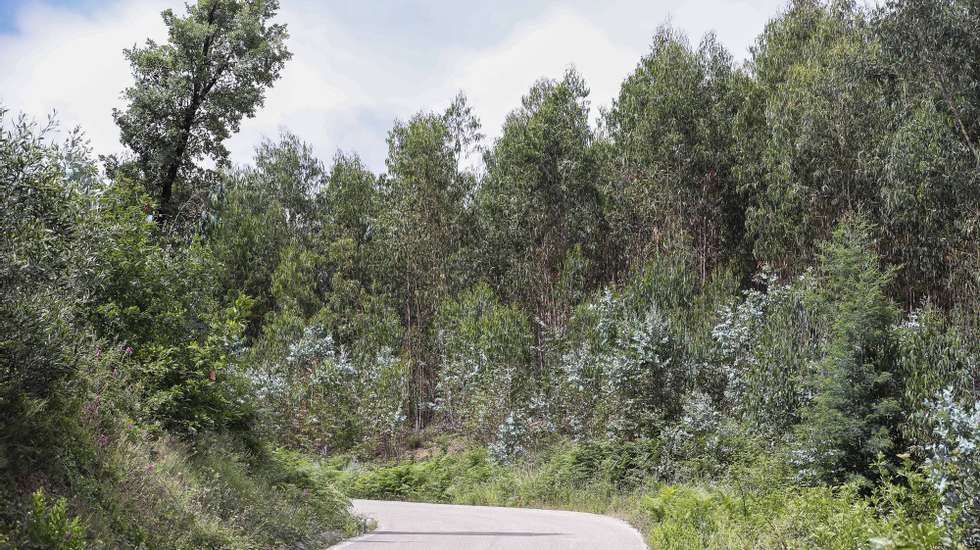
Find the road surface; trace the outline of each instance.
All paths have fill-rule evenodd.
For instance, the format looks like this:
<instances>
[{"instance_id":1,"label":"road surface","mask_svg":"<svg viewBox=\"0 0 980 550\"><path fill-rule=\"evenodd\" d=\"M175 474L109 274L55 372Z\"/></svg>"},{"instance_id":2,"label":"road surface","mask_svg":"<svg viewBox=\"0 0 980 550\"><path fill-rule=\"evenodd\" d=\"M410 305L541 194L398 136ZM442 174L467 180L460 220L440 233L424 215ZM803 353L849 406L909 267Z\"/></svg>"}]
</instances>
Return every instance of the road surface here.
<instances>
[{"instance_id":1,"label":"road surface","mask_svg":"<svg viewBox=\"0 0 980 550\"><path fill-rule=\"evenodd\" d=\"M359 500L352 500L353 509L356 514L374 519L377 523L376 530L363 536L340 543L331 549L358 550L378 549L395 550L575 550L644 550L646 547L639 533L624 522L606 516L573 512L512 508Z\"/></svg>"}]
</instances>

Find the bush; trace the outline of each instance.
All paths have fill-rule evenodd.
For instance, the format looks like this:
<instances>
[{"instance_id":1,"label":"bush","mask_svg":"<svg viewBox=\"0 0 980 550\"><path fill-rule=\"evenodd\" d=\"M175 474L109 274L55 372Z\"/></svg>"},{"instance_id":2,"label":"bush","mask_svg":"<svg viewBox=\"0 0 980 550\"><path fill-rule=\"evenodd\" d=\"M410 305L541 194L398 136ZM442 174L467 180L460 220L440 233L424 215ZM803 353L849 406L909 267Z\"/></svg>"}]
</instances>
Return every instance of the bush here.
<instances>
[{"instance_id":1,"label":"bush","mask_svg":"<svg viewBox=\"0 0 980 550\"><path fill-rule=\"evenodd\" d=\"M496 467L490 461L486 451L474 450L458 455L444 453L432 459L420 462L408 462L384 466L364 468L347 472L341 477L343 485L354 498L365 498L438 502L452 502L457 494L466 487L489 479Z\"/></svg>"},{"instance_id":2,"label":"bush","mask_svg":"<svg viewBox=\"0 0 980 550\"><path fill-rule=\"evenodd\" d=\"M440 358L441 368L436 389L435 407L449 428L458 432L485 440L491 436L493 428L499 426L509 411L521 402L522 390L529 385L528 369L531 334L528 319L517 307L502 305L488 285L480 284L443 303L437 312L434 330L436 348Z\"/></svg>"},{"instance_id":3,"label":"bush","mask_svg":"<svg viewBox=\"0 0 980 550\"><path fill-rule=\"evenodd\" d=\"M135 427L115 437L107 436L102 440L105 448L97 453L97 462L72 479L76 502L89 523L91 537L108 547L195 548L226 548L230 550L247 550L302 543L330 544L343 536L357 533L363 528L349 516L347 500L327 478L310 475L304 463L284 460L261 446L253 449L227 436L202 438L193 446L168 437L154 439Z\"/></svg>"},{"instance_id":4,"label":"bush","mask_svg":"<svg viewBox=\"0 0 980 550\"><path fill-rule=\"evenodd\" d=\"M903 414L902 433L916 448L933 443L933 425L929 418L938 395L948 390L953 400L962 403L968 403L977 397L975 384L980 374L980 340L969 337L965 330L952 321L940 310L931 306L914 312L895 329L898 349L897 364L899 371L905 382L902 403Z\"/></svg>"},{"instance_id":5,"label":"bush","mask_svg":"<svg viewBox=\"0 0 980 550\"><path fill-rule=\"evenodd\" d=\"M62 147L49 140L53 124L41 129L22 116L11 121L6 109L0 106L0 418L0 470L4 461L29 463L46 444L38 428L43 425L61 389L74 381L85 350L86 331L77 326L85 296L85 274L90 264L89 243L82 236L84 200L78 183L63 169L70 157L83 154L76 134Z\"/></svg>"},{"instance_id":6,"label":"bush","mask_svg":"<svg viewBox=\"0 0 980 550\"><path fill-rule=\"evenodd\" d=\"M627 439L655 436L664 423L675 420L680 414L683 396L692 381L683 348L669 320L654 303L637 313L623 297L607 292L598 299L579 307L569 332L562 342L564 352L561 358L559 388L563 398L559 407L564 410L555 421L568 424L573 433L586 437L617 437Z\"/></svg>"},{"instance_id":7,"label":"bush","mask_svg":"<svg viewBox=\"0 0 980 550\"><path fill-rule=\"evenodd\" d=\"M810 283L810 278L801 278L793 284L780 283L776 274L766 269L756 277L755 282L760 289L745 290L742 302L722 308L719 322L711 329L716 345L716 361L720 363L725 382L724 410L731 416L745 422L754 432L774 441L780 440L800 419L800 410L804 402L803 384L808 365L818 354L819 333L816 324L819 320L811 318L804 304L805 293Z\"/></svg>"},{"instance_id":8,"label":"bush","mask_svg":"<svg viewBox=\"0 0 980 550\"><path fill-rule=\"evenodd\" d=\"M961 537L971 549L980 547L980 402L975 402L970 406L963 406L954 399L952 391L948 389L927 407L925 418L933 427L932 442L924 448L928 454L927 463L930 475L940 496L942 507L939 520L953 541Z\"/></svg>"},{"instance_id":9,"label":"bush","mask_svg":"<svg viewBox=\"0 0 980 550\"><path fill-rule=\"evenodd\" d=\"M306 325L297 317L284 313L266 327L266 335L255 355L251 373L267 423L271 425L270 435L280 441L313 451L346 450L362 445L378 444L383 448L390 447L395 433L404 420L407 383L405 363L388 348L354 354L343 346L336 345L333 336L316 320Z\"/></svg>"},{"instance_id":10,"label":"bush","mask_svg":"<svg viewBox=\"0 0 980 550\"><path fill-rule=\"evenodd\" d=\"M245 345L244 333L254 300L233 290L223 297L213 282L216 268L207 246L198 241L186 246L168 246L158 227L144 213L153 203L134 183L120 179L109 184L99 196L90 230L97 243L91 284L94 290L89 306L89 319L99 335L134 356L136 369L153 419L165 427L185 434L243 427L250 422L252 413L246 398L249 392L243 376L242 362Z\"/></svg>"},{"instance_id":11,"label":"bush","mask_svg":"<svg viewBox=\"0 0 980 550\"><path fill-rule=\"evenodd\" d=\"M84 526L79 517L69 518L67 511L67 500L62 497L53 502L49 501L43 489L39 489L32 494L30 507L22 529L19 547L25 550L83 550L86 546Z\"/></svg>"}]
</instances>

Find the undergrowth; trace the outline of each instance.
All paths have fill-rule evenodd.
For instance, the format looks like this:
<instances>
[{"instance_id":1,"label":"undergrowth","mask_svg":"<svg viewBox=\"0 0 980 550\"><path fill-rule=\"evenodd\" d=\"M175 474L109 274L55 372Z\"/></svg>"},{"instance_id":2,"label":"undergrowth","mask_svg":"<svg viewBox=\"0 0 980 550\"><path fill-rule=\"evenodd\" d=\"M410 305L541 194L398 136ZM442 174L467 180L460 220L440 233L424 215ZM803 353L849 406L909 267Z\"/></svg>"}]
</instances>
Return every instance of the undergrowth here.
<instances>
[{"instance_id":1,"label":"undergrowth","mask_svg":"<svg viewBox=\"0 0 980 550\"><path fill-rule=\"evenodd\" d=\"M151 423L140 422L127 414L133 396L114 380L78 400L45 404L42 414L31 417L29 427L37 433L35 449L6 449L15 456L37 453L50 457L38 467L24 468L25 461L10 461L0 466L3 492L0 507L0 548L77 550L83 548L240 549L281 548L285 545L314 544L324 547L364 528L347 512L348 499L303 455L272 447L247 432L204 433L191 442L163 431ZM91 372L88 380L104 380L117 375Z\"/></svg>"}]
</instances>

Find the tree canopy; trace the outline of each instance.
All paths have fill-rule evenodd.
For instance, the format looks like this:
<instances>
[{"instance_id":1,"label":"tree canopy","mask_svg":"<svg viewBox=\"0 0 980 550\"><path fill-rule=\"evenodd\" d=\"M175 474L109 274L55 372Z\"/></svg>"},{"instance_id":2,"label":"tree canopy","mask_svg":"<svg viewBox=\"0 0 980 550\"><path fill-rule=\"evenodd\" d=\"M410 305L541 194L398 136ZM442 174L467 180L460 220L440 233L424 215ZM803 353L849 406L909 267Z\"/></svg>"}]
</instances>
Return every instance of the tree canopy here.
<instances>
[{"instance_id":1,"label":"tree canopy","mask_svg":"<svg viewBox=\"0 0 980 550\"><path fill-rule=\"evenodd\" d=\"M384 170L376 174L352 151L321 159L304 138L287 131L259 142L249 163L232 167L224 144L259 107L291 56L276 0L197 0L181 15L163 11L169 39L124 50L135 77L114 116L129 154L98 163L78 132L57 143L49 131L0 107L0 546L37 547L85 538L84 517L94 546L146 548L272 548L316 541L328 523L335 533L357 531L337 485L354 475L350 492L384 497L414 495L467 502L509 495L505 503L565 505L578 494L632 506L659 545L722 547L980 548L980 430L980 5L970 0L898 0L873 8L846 1L793 0L765 26L744 62L736 59L712 33L695 41L668 24L654 30L650 45L607 108L595 112L588 84L575 68L533 82L497 133L485 129L464 94L392 124ZM446 456L465 445L475 453L416 463L436 437ZM401 456L414 462L363 473L357 462ZM668 526L688 521L690 539ZM773 531L769 507L783 513Z\"/></svg>"}]
</instances>

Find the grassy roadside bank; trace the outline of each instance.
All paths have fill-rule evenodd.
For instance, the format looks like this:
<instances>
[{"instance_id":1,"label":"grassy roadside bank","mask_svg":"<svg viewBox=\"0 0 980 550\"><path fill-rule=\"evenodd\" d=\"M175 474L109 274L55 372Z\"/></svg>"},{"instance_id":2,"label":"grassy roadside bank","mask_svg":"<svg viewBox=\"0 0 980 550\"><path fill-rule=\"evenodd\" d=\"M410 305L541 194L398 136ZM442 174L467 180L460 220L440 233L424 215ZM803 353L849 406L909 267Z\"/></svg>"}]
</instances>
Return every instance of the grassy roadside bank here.
<instances>
[{"instance_id":1,"label":"grassy roadside bank","mask_svg":"<svg viewBox=\"0 0 980 550\"><path fill-rule=\"evenodd\" d=\"M94 364L81 378L89 382L72 393L61 391L27 422L19 423L6 418L3 428L19 445L0 445L0 550L62 550L144 548L256 550L276 548L323 547L364 530L362 525L349 515L347 497L305 457L277 449L249 432L204 433L193 439L176 437L139 418L131 388L114 372Z\"/></svg>"}]
</instances>

